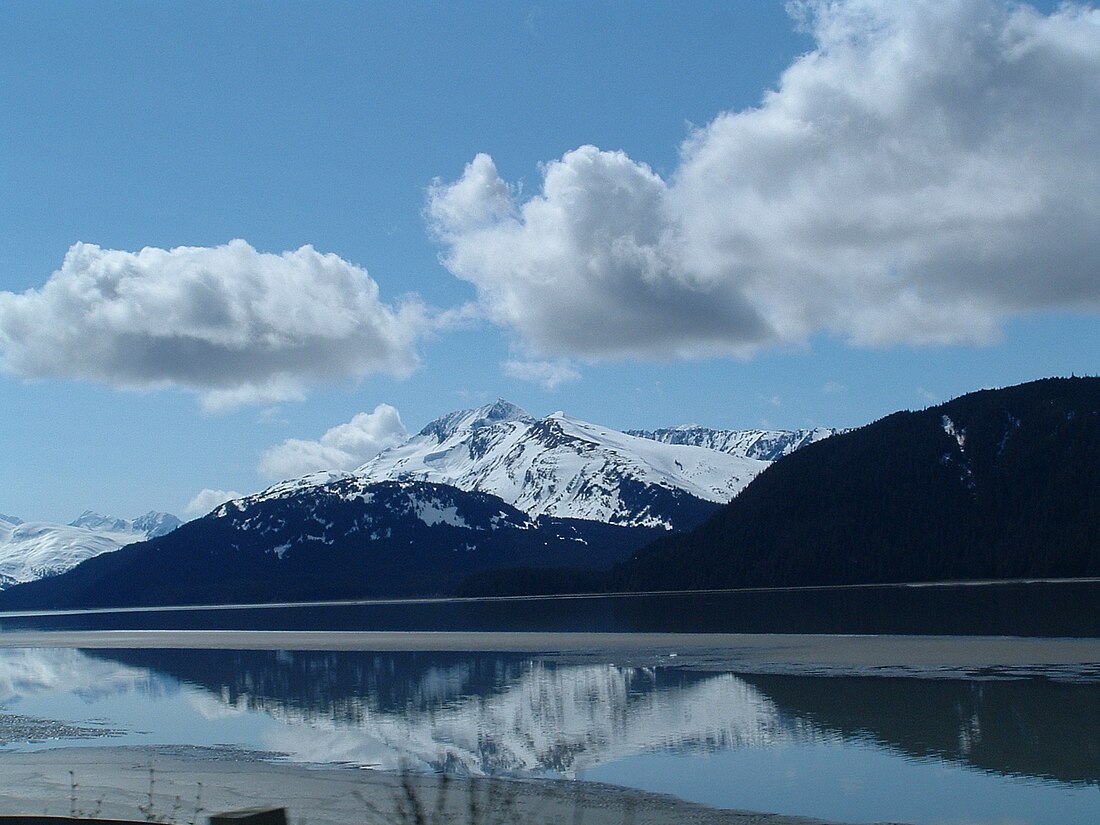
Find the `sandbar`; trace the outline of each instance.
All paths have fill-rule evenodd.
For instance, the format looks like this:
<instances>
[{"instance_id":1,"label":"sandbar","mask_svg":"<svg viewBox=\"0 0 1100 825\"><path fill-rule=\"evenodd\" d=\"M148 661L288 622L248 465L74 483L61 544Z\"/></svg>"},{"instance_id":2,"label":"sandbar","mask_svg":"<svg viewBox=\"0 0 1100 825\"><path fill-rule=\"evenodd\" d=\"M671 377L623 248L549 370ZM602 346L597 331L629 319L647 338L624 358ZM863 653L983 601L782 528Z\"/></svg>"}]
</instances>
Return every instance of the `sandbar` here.
<instances>
[{"instance_id":1,"label":"sandbar","mask_svg":"<svg viewBox=\"0 0 1100 825\"><path fill-rule=\"evenodd\" d=\"M1100 681L1100 639L1012 637L779 634L480 632L173 630L35 631L0 632L0 647L109 649L114 648L358 651L426 651L520 653L567 662L608 661L627 666L673 665L679 668L750 673L801 673L807 675L865 675L935 677L1015 677L1038 676L1076 680Z\"/></svg>"}]
</instances>

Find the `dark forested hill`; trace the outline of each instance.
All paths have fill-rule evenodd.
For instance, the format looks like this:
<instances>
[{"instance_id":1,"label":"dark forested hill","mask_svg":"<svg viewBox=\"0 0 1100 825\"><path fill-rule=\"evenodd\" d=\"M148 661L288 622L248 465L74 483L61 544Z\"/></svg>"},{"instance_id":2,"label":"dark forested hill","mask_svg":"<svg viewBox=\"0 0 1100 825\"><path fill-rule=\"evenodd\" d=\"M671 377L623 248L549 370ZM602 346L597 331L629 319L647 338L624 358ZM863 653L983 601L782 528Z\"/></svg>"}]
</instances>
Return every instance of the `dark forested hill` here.
<instances>
[{"instance_id":1,"label":"dark forested hill","mask_svg":"<svg viewBox=\"0 0 1100 825\"><path fill-rule=\"evenodd\" d=\"M803 448L766 469L738 497L698 528L643 548L615 571L616 585L630 589L680 589L1031 577L1100 576L1100 378L1045 379L1001 390L979 391L919 412L899 412L867 426Z\"/></svg>"},{"instance_id":2,"label":"dark forested hill","mask_svg":"<svg viewBox=\"0 0 1100 825\"><path fill-rule=\"evenodd\" d=\"M582 581L594 571L605 571L660 533L662 528L624 527L575 519L531 517L497 497L426 482L367 482L350 476L323 484L283 484L256 496L230 502L164 536L91 558L65 574L22 584L0 593L0 610L244 602L249 603L454 593L468 576L507 567L560 567L573 569L572 580Z\"/></svg>"}]
</instances>

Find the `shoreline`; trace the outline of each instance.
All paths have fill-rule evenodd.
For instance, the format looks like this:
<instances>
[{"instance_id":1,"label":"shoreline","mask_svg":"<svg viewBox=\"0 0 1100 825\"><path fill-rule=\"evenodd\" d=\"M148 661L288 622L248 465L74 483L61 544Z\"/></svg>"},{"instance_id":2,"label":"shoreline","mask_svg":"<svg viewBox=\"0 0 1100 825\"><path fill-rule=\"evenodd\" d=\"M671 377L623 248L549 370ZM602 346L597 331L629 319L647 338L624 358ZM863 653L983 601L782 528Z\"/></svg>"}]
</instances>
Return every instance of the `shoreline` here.
<instances>
[{"instance_id":1,"label":"shoreline","mask_svg":"<svg viewBox=\"0 0 1100 825\"><path fill-rule=\"evenodd\" d=\"M401 817L401 808L409 809L408 789L424 809L427 822L470 825L472 808L478 810L477 825L575 823L602 825L830 825L814 818L711 808L671 796L581 780L450 777L441 784L439 776L391 773L335 766L311 766L267 760L276 755L220 748L71 747L24 752L0 751L0 771L6 779L0 791L0 813L64 816L78 815L203 824L212 813L261 806L286 807L290 825L340 825L414 822L412 816Z\"/></svg>"},{"instance_id":2,"label":"shoreline","mask_svg":"<svg viewBox=\"0 0 1100 825\"><path fill-rule=\"evenodd\" d=\"M428 596L382 597L254 603L197 604L13 610L0 612L0 619L7 617L34 617L103 614L250 610L345 606L436 604L554 600L626 599L643 597L686 596L749 593L805 592L911 588L931 588L988 587L1041 584L1056 585L1100 582L1100 577L1025 577L1024 578L888 582L822 585L799 585L764 587L710 588L694 590L621 591L480 596Z\"/></svg>"}]
</instances>

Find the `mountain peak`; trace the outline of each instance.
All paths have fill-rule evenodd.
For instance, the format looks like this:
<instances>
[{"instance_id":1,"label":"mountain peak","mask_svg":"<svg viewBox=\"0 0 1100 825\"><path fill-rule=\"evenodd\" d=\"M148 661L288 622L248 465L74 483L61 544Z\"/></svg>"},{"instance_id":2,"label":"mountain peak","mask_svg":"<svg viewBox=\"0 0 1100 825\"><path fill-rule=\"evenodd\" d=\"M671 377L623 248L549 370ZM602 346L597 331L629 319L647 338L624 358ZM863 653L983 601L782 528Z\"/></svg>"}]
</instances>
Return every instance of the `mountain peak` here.
<instances>
[{"instance_id":1,"label":"mountain peak","mask_svg":"<svg viewBox=\"0 0 1100 825\"><path fill-rule=\"evenodd\" d=\"M92 530L128 530L130 525L125 520L104 515L92 510L85 510L79 517L70 522L68 526L84 528Z\"/></svg>"},{"instance_id":2,"label":"mountain peak","mask_svg":"<svg viewBox=\"0 0 1100 825\"><path fill-rule=\"evenodd\" d=\"M440 443L463 429L473 430L507 421L533 421L532 416L522 408L503 399L499 399L493 403L477 408L456 411L443 416L431 422L420 431L419 435L433 437Z\"/></svg>"},{"instance_id":3,"label":"mountain peak","mask_svg":"<svg viewBox=\"0 0 1100 825\"><path fill-rule=\"evenodd\" d=\"M151 511L133 519L127 519L104 515L92 510L85 510L78 518L70 522L67 526L100 532L113 532L141 534L146 537L152 537L172 531L182 523L176 516L167 513Z\"/></svg>"},{"instance_id":4,"label":"mountain peak","mask_svg":"<svg viewBox=\"0 0 1100 825\"><path fill-rule=\"evenodd\" d=\"M475 412L481 413L478 419L473 422L472 429L505 421L531 420L530 414L520 407L505 400L499 399L491 405L480 408Z\"/></svg>"},{"instance_id":5,"label":"mountain peak","mask_svg":"<svg viewBox=\"0 0 1100 825\"><path fill-rule=\"evenodd\" d=\"M162 512L150 511L131 521L133 528L151 538L169 533L181 525L181 520L173 514Z\"/></svg>"},{"instance_id":6,"label":"mountain peak","mask_svg":"<svg viewBox=\"0 0 1100 825\"><path fill-rule=\"evenodd\" d=\"M414 480L451 485L463 490L493 493L532 516L572 518L616 524L671 529L694 520L702 511L726 502L767 464L741 456L657 443L569 417L562 410L538 420L519 407L502 399L477 409L454 412L435 421L404 444L390 448L354 471L363 481Z\"/></svg>"}]
</instances>

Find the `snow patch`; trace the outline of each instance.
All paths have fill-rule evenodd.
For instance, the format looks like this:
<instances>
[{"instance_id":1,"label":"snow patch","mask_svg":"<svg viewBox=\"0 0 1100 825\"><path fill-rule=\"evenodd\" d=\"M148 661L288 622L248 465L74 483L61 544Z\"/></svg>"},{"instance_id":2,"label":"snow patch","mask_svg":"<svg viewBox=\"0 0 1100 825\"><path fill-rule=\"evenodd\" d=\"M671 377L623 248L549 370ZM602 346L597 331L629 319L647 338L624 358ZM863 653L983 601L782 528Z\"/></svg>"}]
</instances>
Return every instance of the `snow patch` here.
<instances>
[{"instance_id":1,"label":"snow patch","mask_svg":"<svg viewBox=\"0 0 1100 825\"><path fill-rule=\"evenodd\" d=\"M965 451L966 435L965 429L957 427L955 423L947 414L942 415L942 426L945 432L955 440L961 451Z\"/></svg>"},{"instance_id":2,"label":"snow patch","mask_svg":"<svg viewBox=\"0 0 1100 825\"><path fill-rule=\"evenodd\" d=\"M419 502L416 508L416 517L429 527L444 524L461 528L470 529L469 524L459 515L456 506L445 506L436 499Z\"/></svg>"}]
</instances>

